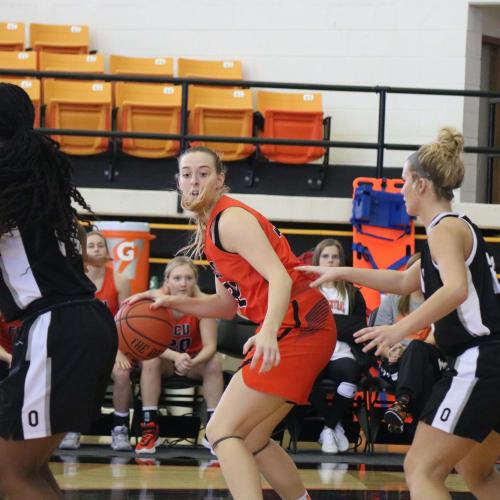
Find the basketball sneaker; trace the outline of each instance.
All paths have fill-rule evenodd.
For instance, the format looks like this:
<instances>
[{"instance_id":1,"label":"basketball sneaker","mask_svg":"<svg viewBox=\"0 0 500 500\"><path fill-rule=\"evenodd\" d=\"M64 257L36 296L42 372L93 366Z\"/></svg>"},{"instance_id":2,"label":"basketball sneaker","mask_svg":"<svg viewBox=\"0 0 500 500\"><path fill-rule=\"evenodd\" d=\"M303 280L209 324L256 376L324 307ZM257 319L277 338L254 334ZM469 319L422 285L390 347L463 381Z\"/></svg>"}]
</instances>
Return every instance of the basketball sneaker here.
<instances>
[{"instance_id":1,"label":"basketball sneaker","mask_svg":"<svg viewBox=\"0 0 500 500\"><path fill-rule=\"evenodd\" d=\"M384 421L388 424L388 428L389 432L396 433L402 433L404 430L404 423L409 414L408 408L406 403L400 401L396 401L384 414Z\"/></svg>"},{"instance_id":2,"label":"basketball sneaker","mask_svg":"<svg viewBox=\"0 0 500 500\"><path fill-rule=\"evenodd\" d=\"M319 442L321 445L321 451L324 453L336 454L339 451L335 440L335 436L333 430L325 426L319 437Z\"/></svg>"},{"instance_id":3,"label":"basketball sneaker","mask_svg":"<svg viewBox=\"0 0 500 500\"><path fill-rule=\"evenodd\" d=\"M129 438L128 429L126 426L122 425L123 426L116 426L112 429L111 436L112 437L111 448L116 451L130 451L132 448Z\"/></svg>"},{"instance_id":4,"label":"basketball sneaker","mask_svg":"<svg viewBox=\"0 0 500 500\"><path fill-rule=\"evenodd\" d=\"M333 430L334 437L337 448L339 452L344 452L348 450L349 448L349 442L345 434L345 431L343 427L340 422L338 422Z\"/></svg>"},{"instance_id":5,"label":"basketball sneaker","mask_svg":"<svg viewBox=\"0 0 500 500\"><path fill-rule=\"evenodd\" d=\"M140 440L137 444L135 448L135 452L139 454L152 454L156 453L156 447L160 445L161 440L159 436L159 425L155 422L142 422L140 423L142 434Z\"/></svg>"},{"instance_id":6,"label":"basketball sneaker","mask_svg":"<svg viewBox=\"0 0 500 500\"><path fill-rule=\"evenodd\" d=\"M68 432L64 437L58 447L59 449L74 450L79 449L80 445L81 433L72 432Z\"/></svg>"}]
</instances>

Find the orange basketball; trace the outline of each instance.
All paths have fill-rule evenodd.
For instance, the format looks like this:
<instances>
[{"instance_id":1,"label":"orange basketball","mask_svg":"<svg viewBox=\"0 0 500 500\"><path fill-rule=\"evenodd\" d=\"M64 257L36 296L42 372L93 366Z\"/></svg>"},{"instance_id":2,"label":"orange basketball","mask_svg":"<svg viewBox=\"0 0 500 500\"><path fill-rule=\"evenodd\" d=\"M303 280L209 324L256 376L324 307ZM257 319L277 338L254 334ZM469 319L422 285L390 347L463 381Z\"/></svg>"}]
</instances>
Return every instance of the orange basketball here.
<instances>
[{"instance_id":1,"label":"orange basketball","mask_svg":"<svg viewBox=\"0 0 500 500\"><path fill-rule=\"evenodd\" d=\"M142 360L152 359L159 356L171 343L173 332L174 320L170 310L162 307L152 310L150 308L152 301L147 299L143 299L132 304L126 304L120 308L115 317L116 326L118 331L119 349L131 359Z\"/></svg>"}]
</instances>

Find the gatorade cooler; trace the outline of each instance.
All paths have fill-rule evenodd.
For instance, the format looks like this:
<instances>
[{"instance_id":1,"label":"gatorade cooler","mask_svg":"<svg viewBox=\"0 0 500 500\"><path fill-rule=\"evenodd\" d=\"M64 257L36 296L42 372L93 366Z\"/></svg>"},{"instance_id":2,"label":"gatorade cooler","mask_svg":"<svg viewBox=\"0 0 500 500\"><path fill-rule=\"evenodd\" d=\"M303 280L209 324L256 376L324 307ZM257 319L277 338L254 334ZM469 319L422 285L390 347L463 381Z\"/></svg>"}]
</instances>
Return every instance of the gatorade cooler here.
<instances>
[{"instance_id":1,"label":"gatorade cooler","mask_svg":"<svg viewBox=\"0 0 500 500\"><path fill-rule=\"evenodd\" d=\"M150 241L156 237L150 234L150 229L149 224L140 222L100 221L94 224L97 229L106 237L110 254L113 258L114 268L117 272L123 273L127 278L131 280L131 292L132 294L144 291L148 288Z\"/></svg>"}]
</instances>

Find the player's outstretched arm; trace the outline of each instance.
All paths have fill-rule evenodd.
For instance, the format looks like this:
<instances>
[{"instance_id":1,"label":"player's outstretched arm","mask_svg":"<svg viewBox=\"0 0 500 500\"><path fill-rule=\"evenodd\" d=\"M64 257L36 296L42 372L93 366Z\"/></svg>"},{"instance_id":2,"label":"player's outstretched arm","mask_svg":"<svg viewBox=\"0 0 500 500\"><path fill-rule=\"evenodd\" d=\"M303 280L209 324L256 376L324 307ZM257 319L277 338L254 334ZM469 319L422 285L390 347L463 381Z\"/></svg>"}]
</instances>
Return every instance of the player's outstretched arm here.
<instances>
[{"instance_id":1,"label":"player's outstretched arm","mask_svg":"<svg viewBox=\"0 0 500 500\"><path fill-rule=\"evenodd\" d=\"M405 271L381 270L366 269L349 267L304 266L300 266L296 267L297 270L314 275L316 278L310 285L314 287L317 287L326 282L344 280L378 290L385 293L393 293L399 295L406 295L418 289L420 285L419 278L420 267L419 263L415 263L411 268Z\"/></svg>"}]
</instances>

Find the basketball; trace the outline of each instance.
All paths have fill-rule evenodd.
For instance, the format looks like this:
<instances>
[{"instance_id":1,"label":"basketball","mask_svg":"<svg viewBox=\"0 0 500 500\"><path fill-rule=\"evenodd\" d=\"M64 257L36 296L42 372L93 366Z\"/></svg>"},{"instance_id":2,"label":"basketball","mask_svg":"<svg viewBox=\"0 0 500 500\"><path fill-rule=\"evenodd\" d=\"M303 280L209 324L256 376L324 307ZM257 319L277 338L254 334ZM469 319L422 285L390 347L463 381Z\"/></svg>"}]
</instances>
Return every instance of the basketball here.
<instances>
[{"instance_id":1,"label":"basketball","mask_svg":"<svg viewBox=\"0 0 500 500\"><path fill-rule=\"evenodd\" d=\"M125 355L131 359L140 360L147 360L157 357L170 345L173 331L174 321L171 311L169 309L161 307L154 310L149 309L153 301L148 299L144 299L131 304L126 304L120 308L115 317L118 334L119 344L119 348Z\"/></svg>"}]
</instances>

